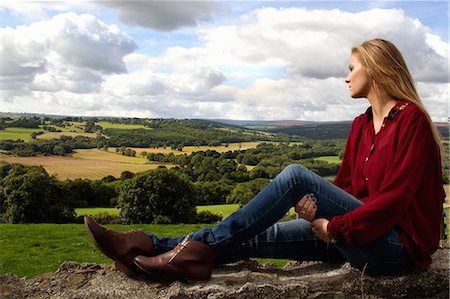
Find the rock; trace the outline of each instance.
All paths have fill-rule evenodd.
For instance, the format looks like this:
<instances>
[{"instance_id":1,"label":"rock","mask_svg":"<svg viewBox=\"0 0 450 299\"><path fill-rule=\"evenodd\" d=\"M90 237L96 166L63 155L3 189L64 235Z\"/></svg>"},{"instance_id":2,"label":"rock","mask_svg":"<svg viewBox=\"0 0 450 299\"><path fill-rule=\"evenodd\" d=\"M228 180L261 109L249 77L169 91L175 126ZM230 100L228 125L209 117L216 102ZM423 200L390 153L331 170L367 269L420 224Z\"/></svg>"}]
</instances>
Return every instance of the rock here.
<instances>
[{"instance_id":1,"label":"rock","mask_svg":"<svg viewBox=\"0 0 450 299\"><path fill-rule=\"evenodd\" d=\"M210 299L233 298L399 298L449 298L449 252L448 244L433 255L433 263L427 272L416 272L395 276L371 276L351 267L348 263L337 265L315 262L290 262L282 270L272 265L260 265L253 261L245 261L216 268L210 281L204 282L158 282L145 277L130 279L112 266L87 263L66 262L62 264L57 272L46 274L30 279L24 279L11 274L0 274L0 298L173 298L204 298Z\"/></svg>"}]
</instances>

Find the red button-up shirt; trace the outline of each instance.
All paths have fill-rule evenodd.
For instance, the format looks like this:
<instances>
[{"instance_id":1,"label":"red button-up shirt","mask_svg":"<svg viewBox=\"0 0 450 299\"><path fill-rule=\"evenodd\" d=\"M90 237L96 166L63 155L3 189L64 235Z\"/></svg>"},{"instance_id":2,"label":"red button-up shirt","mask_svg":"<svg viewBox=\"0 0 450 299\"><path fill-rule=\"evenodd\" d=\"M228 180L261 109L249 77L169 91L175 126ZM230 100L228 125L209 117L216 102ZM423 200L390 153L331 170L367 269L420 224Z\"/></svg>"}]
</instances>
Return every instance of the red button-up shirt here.
<instances>
[{"instance_id":1,"label":"red button-up shirt","mask_svg":"<svg viewBox=\"0 0 450 299\"><path fill-rule=\"evenodd\" d=\"M350 245L365 245L380 237L394 226L407 251L418 267L425 269L431 262L431 255L437 248L439 243L443 201L445 196L442 184L442 174L440 153L433 137L427 117L416 105L408 101L399 101L385 119L379 132L375 134L371 108L354 120L347 143L342 163L334 184L361 200L365 204L346 214L332 217L328 225L329 234L336 240L344 240Z\"/></svg>"}]
</instances>

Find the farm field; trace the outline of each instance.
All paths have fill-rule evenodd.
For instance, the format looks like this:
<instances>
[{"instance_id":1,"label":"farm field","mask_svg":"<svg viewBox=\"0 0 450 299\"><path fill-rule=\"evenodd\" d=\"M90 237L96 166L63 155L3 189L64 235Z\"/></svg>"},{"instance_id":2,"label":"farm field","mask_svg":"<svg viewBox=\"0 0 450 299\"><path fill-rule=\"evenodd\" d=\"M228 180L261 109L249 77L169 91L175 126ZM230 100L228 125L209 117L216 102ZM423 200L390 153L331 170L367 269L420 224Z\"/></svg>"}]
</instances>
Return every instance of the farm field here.
<instances>
[{"instance_id":1,"label":"farm field","mask_svg":"<svg viewBox=\"0 0 450 299\"><path fill-rule=\"evenodd\" d=\"M106 151L94 148L96 149L78 149L73 151L75 152L70 155L74 158L86 159L91 160L99 160L106 161L123 163L138 164L147 164L151 162L148 159L144 158L137 154L136 157L125 156L115 153L115 149L111 148Z\"/></svg>"},{"instance_id":2,"label":"farm field","mask_svg":"<svg viewBox=\"0 0 450 299\"><path fill-rule=\"evenodd\" d=\"M96 138L96 133L73 132L62 131L64 132L47 132L36 137L38 139L58 139L62 136L76 137L77 136L83 136L91 138Z\"/></svg>"},{"instance_id":3,"label":"farm field","mask_svg":"<svg viewBox=\"0 0 450 299\"><path fill-rule=\"evenodd\" d=\"M241 143L231 143L227 146L224 145L220 146L184 146L182 151L174 150L170 149L169 147L165 148L130 148L137 152L137 156L142 152L153 153L157 153L168 154L172 153L175 155L190 154L193 152L201 151L214 150L220 153L229 151L250 149L255 147L262 142L243 142ZM110 151L115 151L115 148L109 148Z\"/></svg>"},{"instance_id":4,"label":"farm field","mask_svg":"<svg viewBox=\"0 0 450 299\"><path fill-rule=\"evenodd\" d=\"M100 125L103 129L109 129L107 128L116 129L141 129L152 130L152 128L146 127L143 125L124 124L119 124L108 122L100 121L102 122L95 122L96 125Z\"/></svg>"},{"instance_id":5,"label":"farm field","mask_svg":"<svg viewBox=\"0 0 450 299\"><path fill-rule=\"evenodd\" d=\"M62 156L47 156L25 157L16 157L3 154L0 154L0 159L9 163L18 163L26 165L42 165L50 175L56 175L59 180L82 178L95 180L96 179L100 179L111 174L116 177L120 177L121 172L128 170L135 173L144 171L154 169L163 164L147 164L127 163L101 160L77 158L78 157Z\"/></svg>"},{"instance_id":6,"label":"farm field","mask_svg":"<svg viewBox=\"0 0 450 299\"><path fill-rule=\"evenodd\" d=\"M40 128L36 129L28 128L23 128L9 127L4 130L0 130L0 140L7 140L5 139L17 140L22 139L20 140L28 141L32 139L30 134L34 132L38 132L43 130Z\"/></svg>"},{"instance_id":7,"label":"farm field","mask_svg":"<svg viewBox=\"0 0 450 299\"><path fill-rule=\"evenodd\" d=\"M337 156L322 156L314 159L315 160L325 161L329 163L341 164L342 160Z\"/></svg>"},{"instance_id":8,"label":"farm field","mask_svg":"<svg viewBox=\"0 0 450 299\"><path fill-rule=\"evenodd\" d=\"M186 147L181 151L159 148L161 149L147 148L133 148L137 152L136 157L132 157L116 154L115 148L109 148L107 152L96 148L92 149L76 149L72 154L64 156L46 156L20 157L12 156L0 153L0 160L9 163L18 163L31 166L32 165L43 166L50 175L56 174L59 180L82 178L95 180L100 179L108 175L119 177L122 172L127 170L136 173L148 170L155 169L159 166L163 165L167 167L171 167L175 166L174 164L162 163L152 163L138 154L144 151L158 153L189 154L195 151L213 149L219 152L224 152L230 150L254 148L261 142L247 142L242 144L237 143L227 146L212 147L206 146L194 147ZM75 134L86 134L84 133L72 133ZM69 132L66 134L73 134Z\"/></svg>"}]
</instances>

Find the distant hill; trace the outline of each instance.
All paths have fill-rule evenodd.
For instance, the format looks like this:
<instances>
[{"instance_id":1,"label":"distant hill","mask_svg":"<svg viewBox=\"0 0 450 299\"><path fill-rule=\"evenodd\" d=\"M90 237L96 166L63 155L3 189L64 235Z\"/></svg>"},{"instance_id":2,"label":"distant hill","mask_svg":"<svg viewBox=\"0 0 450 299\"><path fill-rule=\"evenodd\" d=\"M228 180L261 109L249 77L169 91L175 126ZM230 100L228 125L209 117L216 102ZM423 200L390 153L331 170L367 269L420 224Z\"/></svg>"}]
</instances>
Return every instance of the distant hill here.
<instances>
[{"instance_id":1,"label":"distant hill","mask_svg":"<svg viewBox=\"0 0 450 299\"><path fill-rule=\"evenodd\" d=\"M275 133L281 133L291 135L297 135L309 138L317 139L340 138L347 138L351 127L351 121L329 122L316 122L308 121L286 120L268 120L270 121L256 120L254 121L242 120L215 119L210 121L240 127L244 127L248 129L253 129ZM443 122L435 123L444 139L448 139L449 137L450 124Z\"/></svg>"}]
</instances>

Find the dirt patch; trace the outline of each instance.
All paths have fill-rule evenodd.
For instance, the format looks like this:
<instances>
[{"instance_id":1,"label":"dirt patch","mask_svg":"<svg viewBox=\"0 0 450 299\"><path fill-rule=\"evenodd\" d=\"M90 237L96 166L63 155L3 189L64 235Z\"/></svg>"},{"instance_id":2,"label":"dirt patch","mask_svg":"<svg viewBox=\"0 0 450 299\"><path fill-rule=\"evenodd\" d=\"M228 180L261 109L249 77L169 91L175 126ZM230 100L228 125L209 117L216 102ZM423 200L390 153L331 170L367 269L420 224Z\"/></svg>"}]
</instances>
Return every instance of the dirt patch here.
<instances>
[{"instance_id":1,"label":"dirt patch","mask_svg":"<svg viewBox=\"0 0 450 299\"><path fill-rule=\"evenodd\" d=\"M449 250L440 248L433 256L433 264L427 272L416 272L395 276L372 276L366 275L346 264L340 265L333 265L316 262L289 263L282 269L269 265L261 265L251 260L216 268L213 273L212 279L206 282L159 282L146 277L130 279L111 265L101 265L86 263L64 262L57 272L42 275L33 279L22 279L10 274L0 275L0 298L206 298L210 299L229 298L400 298L449 298Z\"/></svg>"}]
</instances>

